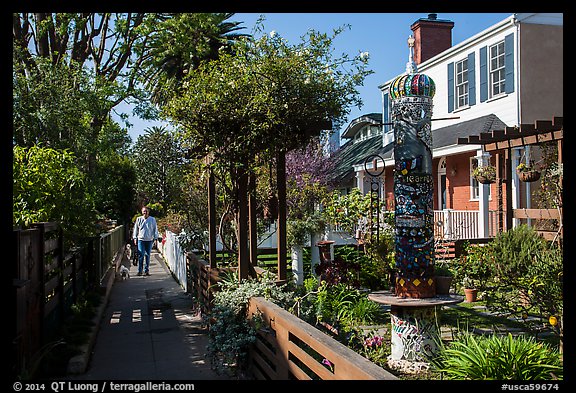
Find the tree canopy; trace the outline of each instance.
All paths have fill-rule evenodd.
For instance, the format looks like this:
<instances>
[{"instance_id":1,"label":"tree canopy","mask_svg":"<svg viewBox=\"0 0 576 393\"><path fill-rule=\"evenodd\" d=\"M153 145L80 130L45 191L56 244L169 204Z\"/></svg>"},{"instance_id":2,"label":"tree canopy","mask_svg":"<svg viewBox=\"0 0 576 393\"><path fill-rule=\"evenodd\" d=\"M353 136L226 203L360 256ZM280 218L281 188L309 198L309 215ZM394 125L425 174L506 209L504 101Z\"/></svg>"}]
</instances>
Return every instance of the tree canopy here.
<instances>
[{"instance_id":1,"label":"tree canopy","mask_svg":"<svg viewBox=\"0 0 576 393\"><path fill-rule=\"evenodd\" d=\"M254 161L258 155L268 159L280 151L288 151L307 144L310 139L319 132L321 123L331 122L336 125L343 120L352 104L362 105L357 88L371 71L366 70L368 58L362 54L352 57L346 54L333 59L333 40L344 28L334 30L333 36L310 30L300 43L292 45L275 32L256 38L245 38L235 41L232 47L233 54L221 53L218 60L200 64L197 70L184 78L182 94L172 98L164 108L164 114L178 124L184 145L200 156L211 155L214 163L231 166L244 165Z\"/></svg>"}]
</instances>

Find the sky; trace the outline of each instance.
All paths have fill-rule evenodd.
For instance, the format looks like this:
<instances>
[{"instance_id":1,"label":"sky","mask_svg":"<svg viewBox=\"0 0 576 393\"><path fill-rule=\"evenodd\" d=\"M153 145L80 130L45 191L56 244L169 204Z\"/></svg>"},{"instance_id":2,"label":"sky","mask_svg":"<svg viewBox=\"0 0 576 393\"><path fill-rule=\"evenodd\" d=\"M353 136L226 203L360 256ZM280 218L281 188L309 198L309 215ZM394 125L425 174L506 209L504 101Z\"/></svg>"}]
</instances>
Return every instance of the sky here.
<instances>
[{"instance_id":1,"label":"sky","mask_svg":"<svg viewBox=\"0 0 576 393\"><path fill-rule=\"evenodd\" d=\"M368 52L370 56L368 68L374 72L366 78L363 86L357 87L364 105L360 108L351 107L345 124L364 114L382 111L382 97L378 86L404 73L409 54L407 40L412 31L409 27L420 18L427 18L429 13L298 13L236 13L228 20L242 22L240 32L251 34L258 19L262 16L264 32L275 31L291 44L295 45L301 42L301 38L310 29L329 34L339 27L350 25L334 41L334 57L339 57L344 53L354 56L362 52ZM513 13L444 13L436 12L438 20L449 20L455 23L452 32L452 45L455 45L477 34L489 27L509 17ZM134 143L146 128L164 123L143 122L133 117L129 119L133 126L128 131ZM130 113L130 108L122 106L116 109Z\"/></svg>"}]
</instances>

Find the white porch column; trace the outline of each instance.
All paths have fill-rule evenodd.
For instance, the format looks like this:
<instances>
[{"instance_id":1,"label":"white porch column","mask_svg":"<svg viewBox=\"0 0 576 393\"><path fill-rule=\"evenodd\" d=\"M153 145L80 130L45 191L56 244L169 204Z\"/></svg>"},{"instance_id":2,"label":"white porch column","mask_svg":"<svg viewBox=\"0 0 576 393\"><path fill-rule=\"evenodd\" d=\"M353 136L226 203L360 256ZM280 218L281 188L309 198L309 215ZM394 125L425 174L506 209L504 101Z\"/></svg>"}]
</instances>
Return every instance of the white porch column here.
<instances>
[{"instance_id":1,"label":"white porch column","mask_svg":"<svg viewBox=\"0 0 576 393\"><path fill-rule=\"evenodd\" d=\"M483 184L479 183L479 204L478 227L478 237L489 237L489 204L490 184ZM482 149L478 149L476 157L479 165L486 165L489 161L489 155L485 153Z\"/></svg>"},{"instance_id":2,"label":"white porch column","mask_svg":"<svg viewBox=\"0 0 576 393\"><path fill-rule=\"evenodd\" d=\"M363 193L361 194L365 194L365 176L364 171L361 170L356 172L356 182L357 188Z\"/></svg>"},{"instance_id":3,"label":"white porch column","mask_svg":"<svg viewBox=\"0 0 576 393\"><path fill-rule=\"evenodd\" d=\"M294 277L295 282L298 286L303 284L304 271L303 273L303 246L299 245L294 245L291 249L292 268L292 272Z\"/></svg>"},{"instance_id":4,"label":"white porch column","mask_svg":"<svg viewBox=\"0 0 576 393\"><path fill-rule=\"evenodd\" d=\"M455 237L453 232L452 223L452 215L451 210L453 209L445 209L441 212L443 213L444 227L444 234L443 232L444 237L448 239L452 239Z\"/></svg>"},{"instance_id":5,"label":"white porch column","mask_svg":"<svg viewBox=\"0 0 576 393\"><path fill-rule=\"evenodd\" d=\"M322 239L316 234L312 234L310 243L311 247L311 274L316 277L315 268L320 262L320 256L319 249L316 244Z\"/></svg>"},{"instance_id":6,"label":"white porch column","mask_svg":"<svg viewBox=\"0 0 576 393\"><path fill-rule=\"evenodd\" d=\"M516 168L520 162L522 158L520 155L522 150L514 150L515 154L511 157L518 158L512 165L512 179L514 179L514 183L512 186L512 207L517 210L520 206L520 192L518 192L520 189L520 180L518 177L518 173L516 173ZM524 197L526 201L526 209L532 209L532 183L528 182L526 184ZM526 164L530 164L530 160L532 157L531 146L524 146L524 161ZM514 228L520 225L520 218L514 218L512 222ZM527 221L530 226L532 225L532 220L530 217Z\"/></svg>"}]
</instances>

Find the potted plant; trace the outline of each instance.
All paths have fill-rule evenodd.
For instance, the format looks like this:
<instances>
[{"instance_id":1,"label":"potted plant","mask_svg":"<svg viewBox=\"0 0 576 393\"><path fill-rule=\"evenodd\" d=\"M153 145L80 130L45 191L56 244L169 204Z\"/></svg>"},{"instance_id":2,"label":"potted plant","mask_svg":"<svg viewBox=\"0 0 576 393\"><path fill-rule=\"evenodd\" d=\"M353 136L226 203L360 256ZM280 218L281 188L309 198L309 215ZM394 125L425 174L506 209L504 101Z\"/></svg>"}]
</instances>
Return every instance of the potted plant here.
<instances>
[{"instance_id":1,"label":"potted plant","mask_svg":"<svg viewBox=\"0 0 576 393\"><path fill-rule=\"evenodd\" d=\"M485 166L478 166L473 170L472 175L479 183L484 184L489 184L494 182L496 178L496 168L490 164Z\"/></svg>"},{"instance_id":2,"label":"potted plant","mask_svg":"<svg viewBox=\"0 0 576 393\"><path fill-rule=\"evenodd\" d=\"M478 291L477 285L474 279L473 279L469 277L464 277L463 281L464 291L465 298L467 303L475 302L477 301Z\"/></svg>"},{"instance_id":3,"label":"potted plant","mask_svg":"<svg viewBox=\"0 0 576 393\"><path fill-rule=\"evenodd\" d=\"M490 244L482 245L473 245L467 244L464 248L464 252L455 261L455 281L463 287L467 302L475 302L479 289L483 288L486 282L491 276L494 256L492 252Z\"/></svg>"},{"instance_id":4,"label":"potted plant","mask_svg":"<svg viewBox=\"0 0 576 393\"><path fill-rule=\"evenodd\" d=\"M534 165L528 165L522 162L517 166L516 171L520 180L524 182L532 182L537 181L540 177L540 171L539 171L532 166Z\"/></svg>"},{"instance_id":5,"label":"potted plant","mask_svg":"<svg viewBox=\"0 0 576 393\"><path fill-rule=\"evenodd\" d=\"M436 295L448 295L451 287L454 276L452 271L449 266L445 263L440 263L436 265L434 271L435 275Z\"/></svg>"}]
</instances>

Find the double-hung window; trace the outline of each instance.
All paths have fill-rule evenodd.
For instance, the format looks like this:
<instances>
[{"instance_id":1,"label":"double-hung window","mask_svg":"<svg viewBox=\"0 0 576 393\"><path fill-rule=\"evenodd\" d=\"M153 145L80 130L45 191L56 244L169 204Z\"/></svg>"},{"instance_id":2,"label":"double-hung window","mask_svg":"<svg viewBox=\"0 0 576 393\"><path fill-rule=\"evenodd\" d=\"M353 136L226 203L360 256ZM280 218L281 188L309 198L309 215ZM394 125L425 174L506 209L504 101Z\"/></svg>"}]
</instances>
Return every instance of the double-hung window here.
<instances>
[{"instance_id":1,"label":"double-hung window","mask_svg":"<svg viewBox=\"0 0 576 393\"><path fill-rule=\"evenodd\" d=\"M463 60L455 63L455 93L456 97L455 104L456 109L464 107L469 105L469 94L468 71L468 58Z\"/></svg>"},{"instance_id":2,"label":"double-hung window","mask_svg":"<svg viewBox=\"0 0 576 393\"><path fill-rule=\"evenodd\" d=\"M505 47L504 40L498 43L489 47L489 83L490 83L489 87L490 97L493 97L505 92Z\"/></svg>"},{"instance_id":3,"label":"double-hung window","mask_svg":"<svg viewBox=\"0 0 576 393\"><path fill-rule=\"evenodd\" d=\"M475 53L471 52L463 59L454 62L448 63L447 73L448 77L448 112L452 112L459 109L470 107L476 104L476 84L475 77L476 73L475 68Z\"/></svg>"},{"instance_id":4,"label":"double-hung window","mask_svg":"<svg viewBox=\"0 0 576 393\"><path fill-rule=\"evenodd\" d=\"M514 33L509 33L504 39L489 46L484 46L479 49L480 59L479 68L480 66L480 102L484 102L493 98L514 92L515 79L514 50Z\"/></svg>"}]
</instances>

